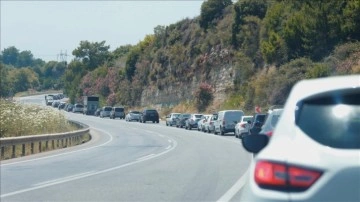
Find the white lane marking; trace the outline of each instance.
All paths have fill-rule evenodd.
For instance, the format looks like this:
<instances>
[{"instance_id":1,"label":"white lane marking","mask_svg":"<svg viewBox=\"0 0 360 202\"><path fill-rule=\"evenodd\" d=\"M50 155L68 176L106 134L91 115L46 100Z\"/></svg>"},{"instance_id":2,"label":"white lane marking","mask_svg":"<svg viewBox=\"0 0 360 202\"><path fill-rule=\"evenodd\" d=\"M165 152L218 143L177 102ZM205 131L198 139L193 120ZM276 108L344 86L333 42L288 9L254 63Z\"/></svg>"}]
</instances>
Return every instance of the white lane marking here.
<instances>
[{"instance_id":1,"label":"white lane marking","mask_svg":"<svg viewBox=\"0 0 360 202\"><path fill-rule=\"evenodd\" d=\"M164 149L167 150L171 148L171 145L170 145L166 148Z\"/></svg>"},{"instance_id":2,"label":"white lane marking","mask_svg":"<svg viewBox=\"0 0 360 202\"><path fill-rule=\"evenodd\" d=\"M145 160L150 158L156 154L151 154L146 156L145 156L137 159L137 161Z\"/></svg>"},{"instance_id":3,"label":"white lane marking","mask_svg":"<svg viewBox=\"0 0 360 202\"><path fill-rule=\"evenodd\" d=\"M69 179L57 181L39 186L21 190L16 191L1 195L0 194L0 198L4 198L10 196L36 190L64 183L89 177L101 174L110 172L116 170L133 165L161 156L171 151L176 148L177 144L177 142L173 140L175 146L168 150L164 150L164 151L157 154L152 155L145 159L138 159L134 161L124 164L111 168L100 171L92 172L71 178Z\"/></svg>"},{"instance_id":4,"label":"white lane marking","mask_svg":"<svg viewBox=\"0 0 360 202\"><path fill-rule=\"evenodd\" d=\"M67 181L76 179L80 177L86 176L90 174L94 173L94 171L89 171L91 172L87 172L74 175L69 176L62 178L51 180L39 183L33 185L33 187L39 187L49 185L56 184L60 182L65 182Z\"/></svg>"},{"instance_id":5,"label":"white lane marking","mask_svg":"<svg viewBox=\"0 0 360 202\"><path fill-rule=\"evenodd\" d=\"M172 143L172 140L169 139L168 142L171 143Z\"/></svg>"},{"instance_id":6,"label":"white lane marking","mask_svg":"<svg viewBox=\"0 0 360 202\"><path fill-rule=\"evenodd\" d=\"M250 166L249 166L246 171L232 187L219 199L218 198L217 202L227 202L231 200L240 190L245 184L248 177L249 169L250 171ZM250 161L250 165L251 163L253 161Z\"/></svg>"},{"instance_id":7,"label":"white lane marking","mask_svg":"<svg viewBox=\"0 0 360 202\"><path fill-rule=\"evenodd\" d=\"M52 155L38 158L27 160L25 160L17 162L2 164L0 164L0 167L4 167L6 166L18 164L23 163L36 161L40 160L47 159L55 157L62 156L79 152L84 151L90 150L96 148L101 147L113 141L113 137L107 132L97 128L92 127L90 128L94 128L96 130L100 131L105 134L109 136L111 138L108 141L102 144L92 147L87 148L74 151L61 153L59 154ZM55 151L54 149L53 151Z\"/></svg>"}]
</instances>

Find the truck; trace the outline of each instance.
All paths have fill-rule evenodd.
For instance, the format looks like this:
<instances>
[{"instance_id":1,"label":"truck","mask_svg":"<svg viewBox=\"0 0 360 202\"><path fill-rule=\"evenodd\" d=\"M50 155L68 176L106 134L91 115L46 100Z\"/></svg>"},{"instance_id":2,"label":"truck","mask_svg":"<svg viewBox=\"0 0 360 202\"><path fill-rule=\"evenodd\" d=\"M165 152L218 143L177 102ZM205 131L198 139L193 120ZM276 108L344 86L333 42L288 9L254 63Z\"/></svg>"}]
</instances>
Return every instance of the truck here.
<instances>
[{"instance_id":1,"label":"truck","mask_svg":"<svg viewBox=\"0 0 360 202\"><path fill-rule=\"evenodd\" d=\"M84 111L83 113L87 115L95 115L95 111L99 108L99 97L97 96L84 96L83 99Z\"/></svg>"}]
</instances>

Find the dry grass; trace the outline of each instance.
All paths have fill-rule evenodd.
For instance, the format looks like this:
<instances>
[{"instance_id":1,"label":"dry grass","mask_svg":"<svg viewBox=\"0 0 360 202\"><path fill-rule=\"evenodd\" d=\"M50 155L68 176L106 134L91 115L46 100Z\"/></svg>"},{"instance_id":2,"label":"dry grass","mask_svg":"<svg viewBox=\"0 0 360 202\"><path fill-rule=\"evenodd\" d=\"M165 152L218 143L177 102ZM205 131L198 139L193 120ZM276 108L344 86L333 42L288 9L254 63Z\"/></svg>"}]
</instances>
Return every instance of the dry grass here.
<instances>
[{"instance_id":1,"label":"dry grass","mask_svg":"<svg viewBox=\"0 0 360 202\"><path fill-rule=\"evenodd\" d=\"M33 135L54 133L67 132L72 131L77 129L67 121L63 113L63 112L56 110L52 108L46 108L34 105L25 105L9 102L4 100L0 100L0 137L13 137L18 136Z\"/></svg>"}]
</instances>

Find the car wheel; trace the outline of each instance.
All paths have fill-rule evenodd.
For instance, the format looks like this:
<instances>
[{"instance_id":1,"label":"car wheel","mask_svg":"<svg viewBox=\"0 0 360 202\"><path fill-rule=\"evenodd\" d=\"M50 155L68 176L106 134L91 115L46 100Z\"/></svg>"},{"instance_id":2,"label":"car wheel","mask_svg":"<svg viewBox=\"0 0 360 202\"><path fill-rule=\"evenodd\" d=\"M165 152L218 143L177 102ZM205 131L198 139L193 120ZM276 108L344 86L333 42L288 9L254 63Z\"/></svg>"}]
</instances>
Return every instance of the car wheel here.
<instances>
[{"instance_id":1,"label":"car wheel","mask_svg":"<svg viewBox=\"0 0 360 202\"><path fill-rule=\"evenodd\" d=\"M220 128L220 135L223 136L224 134L224 132L222 128Z\"/></svg>"}]
</instances>

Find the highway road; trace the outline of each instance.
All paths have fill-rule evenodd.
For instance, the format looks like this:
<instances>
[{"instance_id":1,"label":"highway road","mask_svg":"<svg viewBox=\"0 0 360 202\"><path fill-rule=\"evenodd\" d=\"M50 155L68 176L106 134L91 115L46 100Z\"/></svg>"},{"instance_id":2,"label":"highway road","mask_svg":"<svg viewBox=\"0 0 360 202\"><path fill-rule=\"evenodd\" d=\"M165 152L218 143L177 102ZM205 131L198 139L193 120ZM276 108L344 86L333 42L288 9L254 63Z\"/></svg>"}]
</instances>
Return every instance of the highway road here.
<instances>
[{"instance_id":1,"label":"highway road","mask_svg":"<svg viewBox=\"0 0 360 202\"><path fill-rule=\"evenodd\" d=\"M9 160L1 161L1 190L0 201L132 201L236 201L239 195L239 191L243 184L248 166L252 158L242 147L239 140L231 136L218 136L196 131L190 131L173 127L167 127L164 123L156 124L149 123L127 122L123 120L96 117L64 112L68 118L87 124L91 127L92 141L79 146ZM20 103L35 103L44 105L44 96L33 96L20 99Z\"/></svg>"}]
</instances>

